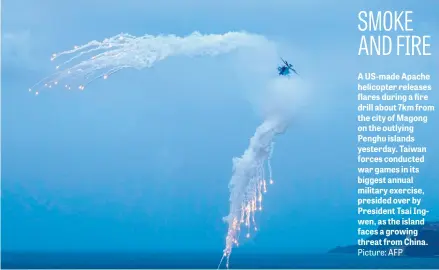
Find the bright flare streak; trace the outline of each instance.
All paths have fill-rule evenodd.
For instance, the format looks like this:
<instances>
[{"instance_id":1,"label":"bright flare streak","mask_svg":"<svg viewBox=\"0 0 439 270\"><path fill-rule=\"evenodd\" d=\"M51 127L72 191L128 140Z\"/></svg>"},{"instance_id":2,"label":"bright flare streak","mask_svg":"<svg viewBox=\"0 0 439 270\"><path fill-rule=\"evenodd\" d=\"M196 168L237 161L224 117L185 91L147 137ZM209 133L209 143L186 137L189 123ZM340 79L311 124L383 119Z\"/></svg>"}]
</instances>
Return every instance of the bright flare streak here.
<instances>
[{"instance_id":1,"label":"bright flare streak","mask_svg":"<svg viewBox=\"0 0 439 270\"><path fill-rule=\"evenodd\" d=\"M82 91L90 83L99 78L106 79L113 74L127 68L141 69L151 67L157 62L172 56L182 55L191 56L213 56L230 52L239 48L260 47L269 43L264 37L242 32L231 32L223 34L200 35L197 31L183 38L173 35L166 35L154 36L148 35L137 37L127 34L122 34L100 41L92 41L84 45L76 46L70 50L53 54L51 60L53 61L66 55L68 59L56 66L57 72L37 82L29 91L36 88L35 95L39 94L40 87L51 87L61 83L68 91L72 87L77 87ZM256 231L255 213L262 210L263 195L267 190L267 181L265 175L265 166L267 166L269 174L268 183L273 184L270 161L274 145L273 141L276 135L283 132L287 127L283 118L271 114L259 127L250 141L249 147L240 158L233 158L233 175L229 184L230 194L230 213L224 219L228 224L228 229L225 246L220 264L224 258L228 259L225 267L229 268L229 260L233 247L239 246L239 237L242 225L247 229L245 236L249 239L251 227Z\"/></svg>"},{"instance_id":2,"label":"bright flare streak","mask_svg":"<svg viewBox=\"0 0 439 270\"><path fill-rule=\"evenodd\" d=\"M157 62L172 56L182 55L191 56L200 56L204 55L213 56L230 52L243 47L256 47L268 42L264 37L243 32L230 32L223 34L215 34L203 35L198 32L195 32L187 36L183 37L172 35L161 35L157 36L147 35L138 37L123 33L100 41L92 41L88 43L63 52L52 54L51 60L53 61L66 55L67 59L56 65L57 72L43 79L35 84L31 89L39 88L43 86L50 87L57 82L69 80L66 84L76 86L82 91L90 83L99 78L107 79L111 75L123 69L130 68L140 69L152 67Z\"/></svg>"},{"instance_id":3,"label":"bright flare streak","mask_svg":"<svg viewBox=\"0 0 439 270\"><path fill-rule=\"evenodd\" d=\"M255 212L262 209L262 202L263 194L266 190L265 172L264 168L267 163L270 179L272 176L270 161L274 145L273 141L276 135L284 132L287 127L286 122L278 117L272 117L264 121L257 129L254 135L250 140L249 146L241 157L233 159L233 175L229 184L230 194L230 214L223 219L229 224L225 247L222 260L226 258L226 266L228 269L229 263L229 259L233 248L238 241L240 228L243 224L248 230L246 237L250 237L250 228L253 227L254 231L257 231L255 220Z\"/></svg>"}]
</instances>

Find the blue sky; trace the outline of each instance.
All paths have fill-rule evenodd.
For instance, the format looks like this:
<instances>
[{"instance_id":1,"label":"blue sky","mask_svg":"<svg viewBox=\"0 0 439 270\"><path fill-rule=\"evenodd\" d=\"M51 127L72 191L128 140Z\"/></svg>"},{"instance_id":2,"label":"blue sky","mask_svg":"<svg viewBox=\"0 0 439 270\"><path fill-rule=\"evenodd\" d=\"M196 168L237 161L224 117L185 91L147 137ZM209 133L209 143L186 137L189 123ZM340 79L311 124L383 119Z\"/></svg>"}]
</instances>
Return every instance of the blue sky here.
<instances>
[{"instance_id":1,"label":"blue sky","mask_svg":"<svg viewBox=\"0 0 439 270\"><path fill-rule=\"evenodd\" d=\"M162 62L150 70L125 70L104 83L99 82L82 93L53 90L37 97L26 92L30 86L54 70L49 60L52 54L95 39L100 40L125 31L133 35L160 34L221 33L240 30L263 35L280 44L280 53L293 62L313 87L306 107L297 113L295 121L287 133L278 138L272 164L276 183L267 194L265 210L259 219L261 232L240 248L250 250L324 251L334 246L353 243L356 238L356 76L359 71L394 72L427 72L437 74L438 57L357 57L360 35L356 28L358 11L364 9L413 9L417 34L432 34L433 53L438 52L435 41L438 31L437 5L432 1L424 1L421 7L414 1L333 1L176 1L73 1L44 1L16 0L3 2L2 31L2 247L6 250L209 250L221 252L227 227L220 219L228 213L228 182L231 175L232 157L242 154L261 119L246 99L242 89L252 87L252 77L243 70L241 74L233 55L193 59L181 57ZM428 162L420 166L423 172L417 179L418 185L426 189L425 204L439 217L438 180L438 118L433 116L428 126L420 127L416 136L429 147ZM437 105L439 95L433 90L430 99ZM256 57L252 63L261 65ZM431 82L437 86L437 77Z\"/></svg>"}]
</instances>

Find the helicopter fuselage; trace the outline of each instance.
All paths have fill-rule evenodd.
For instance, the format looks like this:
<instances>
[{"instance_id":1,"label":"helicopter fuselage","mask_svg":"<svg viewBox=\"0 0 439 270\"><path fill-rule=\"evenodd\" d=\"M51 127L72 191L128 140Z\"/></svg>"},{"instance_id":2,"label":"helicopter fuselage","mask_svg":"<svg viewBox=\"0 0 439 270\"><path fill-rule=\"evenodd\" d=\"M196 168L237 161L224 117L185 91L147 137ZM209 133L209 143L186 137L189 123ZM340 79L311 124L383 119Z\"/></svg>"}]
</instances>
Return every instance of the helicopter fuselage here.
<instances>
[{"instance_id":1,"label":"helicopter fuselage","mask_svg":"<svg viewBox=\"0 0 439 270\"><path fill-rule=\"evenodd\" d=\"M290 74L290 69L286 66L281 66L283 67L278 67L279 75L286 76Z\"/></svg>"}]
</instances>

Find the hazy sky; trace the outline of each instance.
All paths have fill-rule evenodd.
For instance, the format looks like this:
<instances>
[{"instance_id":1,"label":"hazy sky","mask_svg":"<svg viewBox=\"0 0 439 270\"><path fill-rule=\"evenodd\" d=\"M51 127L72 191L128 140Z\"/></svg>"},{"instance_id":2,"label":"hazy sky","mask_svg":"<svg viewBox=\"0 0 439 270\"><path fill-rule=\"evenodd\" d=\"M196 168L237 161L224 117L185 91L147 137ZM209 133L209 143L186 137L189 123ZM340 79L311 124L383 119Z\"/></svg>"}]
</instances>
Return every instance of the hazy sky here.
<instances>
[{"instance_id":1,"label":"hazy sky","mask_svg":"<svg viewBox=\"0 0 439 270\"><path fill-rule=\"evenodd\" d=\"M231 176L232 158L242 154L261 119L244 95L259 81L244 69L240 69L240 64L263 66L257 55L247 63L241 63L237 54L194 59L182 57L171 58L148 70L125 70L107 81L96 83L83 92L54 89L37 97L27 91L30 85L54 71L49 59L52 54L95 39L99 40L124 32L134 35L165 34L187 35L194 31L208 34L242 30L263 35L279 44L279 53L293 63L311 85L307 106L300 110L288 132L278 138L272 161L275 183L265 197L265 210L259 218L260 232L255 238L246 242L240 249L323 251L334 246L354 243L356 238L356 76L358 72L426 72L437 74L438 53L432 57L357 57L360 35L357 29L357 12L363 9L413 9L416 34L432 34L433 52L437 52L436 37L439 32L438 6L435 1L403 1L255 1L147 1L140 0L112 1L81 0L77 1L57 1L5 0L3 4L2 31L2 246L4 250L175 250L185 249L221 252L227 227L220 219L228 213L228 183ZM432 211L432 216L439 217L438 180L439 146L437 141L438 119L435 113L428 125L419 127L415 136L429 147L428 162L421 165L422 173L416 180L417 185L426 189L425 203ZM438 105L438 91L431 91L431 100ZM275 76L277 58L271 67ZM437 78L433 76L432 84L437 85Z\"/></svg>"}]
</instances>

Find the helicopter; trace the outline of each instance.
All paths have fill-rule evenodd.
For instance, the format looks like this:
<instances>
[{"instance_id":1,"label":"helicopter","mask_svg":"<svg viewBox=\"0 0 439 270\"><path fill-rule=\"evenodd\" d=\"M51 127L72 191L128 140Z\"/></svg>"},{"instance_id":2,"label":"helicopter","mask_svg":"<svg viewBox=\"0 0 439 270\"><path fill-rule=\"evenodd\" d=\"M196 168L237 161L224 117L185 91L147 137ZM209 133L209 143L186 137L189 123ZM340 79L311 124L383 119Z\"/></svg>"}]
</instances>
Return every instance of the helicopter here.
<instances>
[{"instance_id":1,"label":"helicopter","mask_svg":"<svg viewBox=\"0 0 439 270\"><path fill-rule=\"evenodd\" d=\"M288 62L281 58L282 62L283 60L284 65L277 68L280 76L289 76L291 73L291 71L295 73L297 75L299 75L295 69L293 68L292 64L288 63Z\"/></svg>"}]
</instances>

